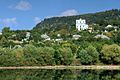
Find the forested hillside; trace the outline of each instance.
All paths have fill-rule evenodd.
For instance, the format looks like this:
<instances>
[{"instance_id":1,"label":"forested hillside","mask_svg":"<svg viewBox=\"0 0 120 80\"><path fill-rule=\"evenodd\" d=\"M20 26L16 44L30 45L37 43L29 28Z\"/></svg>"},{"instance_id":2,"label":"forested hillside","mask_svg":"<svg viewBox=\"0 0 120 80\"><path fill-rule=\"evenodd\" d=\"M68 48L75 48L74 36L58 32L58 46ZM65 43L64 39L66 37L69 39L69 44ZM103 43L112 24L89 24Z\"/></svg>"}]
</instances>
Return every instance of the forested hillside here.
<instances>
[{"instance_id":1,"label":"forested hillside","mask_svg":"<svg viewBox=\"0 0 120 80\"><path fill-rule=\"evenodd\" d=\"M68 27L69 28L75 26L75 22L77 18L78 19L81 18L86 19L86 20L89 25L94 24L98 24L102 26L105 26L109 24L119 26L120 24L120 10L118 9L114 9L110 10L101 12L93 13L86 14L73 16L61 17L56 17L45 19L34 27L33 29L37 29L38 31L38 29L44 31L42 32L47 31L55 31L60 29L64 27Z\"/></svg>"}]
</instances>

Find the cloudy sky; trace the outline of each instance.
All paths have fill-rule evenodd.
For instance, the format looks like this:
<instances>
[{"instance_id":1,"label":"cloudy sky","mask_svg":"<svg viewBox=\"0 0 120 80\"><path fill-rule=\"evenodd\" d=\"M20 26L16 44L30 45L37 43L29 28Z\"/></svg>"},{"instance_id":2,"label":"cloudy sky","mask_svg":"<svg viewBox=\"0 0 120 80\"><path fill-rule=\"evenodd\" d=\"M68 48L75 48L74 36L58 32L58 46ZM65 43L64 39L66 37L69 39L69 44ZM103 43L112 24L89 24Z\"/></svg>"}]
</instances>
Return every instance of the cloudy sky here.
<instances>
[{"instance_id":1,"label":"cloudy sky","mask_svg":"<svg viewBox=\"0 0 120 80\"><path fill-rule=\"evenodd\" d=\"M92 13L106 10L115 9L120 9L120 0L0 0L0 31L4 26L8 26L12 28L10 29L32 29L34 26L45 18L49 18L55 16L68 16L81 14L88 13Z\"/></svg>"}]
</instances>

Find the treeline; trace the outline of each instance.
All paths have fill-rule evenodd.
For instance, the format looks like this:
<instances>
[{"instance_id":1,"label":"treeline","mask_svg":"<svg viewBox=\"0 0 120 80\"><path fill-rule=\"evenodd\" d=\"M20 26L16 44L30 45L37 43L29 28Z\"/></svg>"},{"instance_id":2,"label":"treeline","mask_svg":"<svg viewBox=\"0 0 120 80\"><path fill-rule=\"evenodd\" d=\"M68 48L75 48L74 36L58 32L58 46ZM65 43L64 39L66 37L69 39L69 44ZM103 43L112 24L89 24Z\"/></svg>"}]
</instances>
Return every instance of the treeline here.
<instances>
[{"instance_id":1,"label":"treeline","mask_svg":"<svg viewBox=\"0 0 120 80\"><path fill-rule=\"evenodd\" d=\"M94 33L90 33L86 31L79 32L79 34L83 37L81 37L77 40L72 39L72 37L71 36L67 37L64 36L63 41L57 41L51 40L49 41L39 40L40 37L40 34L36 32L34 35L39 35L39 36L33 37L33 34L31 35L30 40L27 41L29 42L18 43L12 42L11 36L15 34L18 35L13 38L17 38L24 39L25 37L25 33L28 31L20 31L19 30L17 34L15 31L11 31L9 28L5 28L2 30L3 34L1 35L0 36L0 66L36 66L55 65L87 65L106 64L116 64L116 65L120 64L120 31L114 32L114 31L107 33L102 33L109 36L110 38L110 40L102 38L94 38L94 36L98 34ZM24 34L24 37L20 36L20 35ZM18 45L22 47L16 47L14 46L19 46ZM22 34L18 34L18 33L20 33ZM67 39L64 39L65 38Z\"/></svg>"},{"instance_id":2,"label":"treeline","mask_svg":"<svg viewBox=\"0 0 120 80\"><path fill-rule=\"evenodd\" d=\"M99 65L106 64L120 64L120 46L116 44L112 44L110 45L106 44L104 45L96 43L88 44L86 42L79 46L69 43L55 44L51 44L48 46L43 45L45 44L40 43L39 46L37 46L35 47L36 44L30 44L26 45L23 47L14 49L4 48L0 48L0 66L38 66L55 65L92 65L101 64Z\"/></svg>"}]
</instances>

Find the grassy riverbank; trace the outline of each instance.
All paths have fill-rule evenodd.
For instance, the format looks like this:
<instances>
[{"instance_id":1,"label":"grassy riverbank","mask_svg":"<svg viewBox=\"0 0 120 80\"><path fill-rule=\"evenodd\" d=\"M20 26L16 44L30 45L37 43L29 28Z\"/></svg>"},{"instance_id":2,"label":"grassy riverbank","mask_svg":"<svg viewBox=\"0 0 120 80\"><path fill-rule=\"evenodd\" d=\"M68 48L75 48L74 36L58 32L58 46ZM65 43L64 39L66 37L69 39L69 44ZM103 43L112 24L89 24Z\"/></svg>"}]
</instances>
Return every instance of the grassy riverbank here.
<instances>
[{"instance_id":1,"label":"grassy riverbank","mask_svg":"<svg viewBox=\"0 0 120 80\"><path fill-rule=\"evenodd\" d=\"M90 65L86 66L82 65L83 66L30 66L16 67L0 67L0 69L99 69L112 70L119 70L120 69L120 65L101 65L103 66L99 65Z\"/></svg>"}]
</instances>

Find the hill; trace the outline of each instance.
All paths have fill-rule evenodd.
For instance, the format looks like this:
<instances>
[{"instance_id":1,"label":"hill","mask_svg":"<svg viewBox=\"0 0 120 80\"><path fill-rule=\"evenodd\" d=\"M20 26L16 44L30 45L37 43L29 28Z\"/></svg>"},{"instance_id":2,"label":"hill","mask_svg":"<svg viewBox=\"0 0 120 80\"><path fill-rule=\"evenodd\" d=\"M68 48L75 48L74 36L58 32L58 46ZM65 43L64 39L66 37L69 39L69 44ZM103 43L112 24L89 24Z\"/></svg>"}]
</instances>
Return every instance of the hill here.
<instances>
[{"instance_id":1,"label":"hill","mask_svg":"<svg viewBox=\"0 0 120 80\"><path fill-rule=\"evenodd\" d=\"M67 27L69 29L71 27L75 26L75 22L77 18L78 19L81 18L86 19L86 20L89 25L94 24L99 24L101 26L105 26L109 24L119 26L120 24L120 10L118 9L113 9L111 10L104 11L102 12L92 13L80 15L72 16L57 17L53 17L51 18L45 19L38 24L32 29L35 30L41 30L42 32L51 31L56 31L62 29L63 27Z\"/></svg>"}]
</instances>

